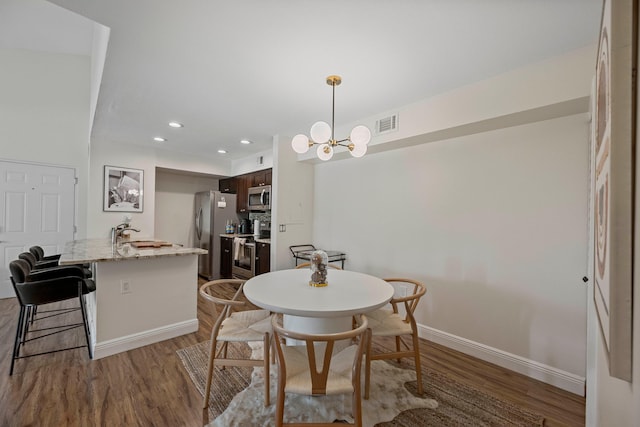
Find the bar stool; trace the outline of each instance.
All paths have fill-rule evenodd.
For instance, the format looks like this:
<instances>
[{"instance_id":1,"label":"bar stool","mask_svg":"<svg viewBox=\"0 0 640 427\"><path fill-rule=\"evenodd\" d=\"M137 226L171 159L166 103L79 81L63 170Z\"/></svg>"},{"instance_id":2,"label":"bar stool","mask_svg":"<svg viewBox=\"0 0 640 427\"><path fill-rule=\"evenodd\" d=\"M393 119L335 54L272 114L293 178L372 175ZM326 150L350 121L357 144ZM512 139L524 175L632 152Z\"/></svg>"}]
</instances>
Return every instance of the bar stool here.
<instances>
[{"instance_id":1,"label":"bar stool","mask_svg":"<svg viewBox=\"0 0 640 427\"><path fill-rule=\"evenodd\" d=\"M95 284L92 280L77 276L60 276L60 271L44 270L30 274L31 270L28 262L22 259L10 261L9 267L11 274L11 279L20 307L10 370L12 376L15 361L19 359L84 347L84 345L57 349L21 356L19 351L29 342L55 334L65 332L80 326L84 326L85 338L90 360L93 356L91 350L84 295L95 290ZM82 323L75 323L38 329L28 329L35 321L70 312L78 309L82 312ZM39 314L50 313L43 317L35 318L36 309L41 305L78 298L80 306L76 308L40 311ZM31 337L27 335L36 332L47 332L42 335Z\"/></svg>"}]
</instances>

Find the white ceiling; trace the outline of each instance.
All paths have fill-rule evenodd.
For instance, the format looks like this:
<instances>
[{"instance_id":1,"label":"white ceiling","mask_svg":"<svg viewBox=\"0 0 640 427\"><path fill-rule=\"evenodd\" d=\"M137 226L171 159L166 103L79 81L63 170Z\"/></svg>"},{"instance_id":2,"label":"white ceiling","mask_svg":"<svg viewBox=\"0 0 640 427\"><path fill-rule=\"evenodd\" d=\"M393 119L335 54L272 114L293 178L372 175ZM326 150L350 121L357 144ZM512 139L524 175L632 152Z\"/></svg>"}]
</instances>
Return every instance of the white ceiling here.
<instances>
[{"instance_id":1,"label":"white ceiling","mask_svg":"<svg viewBox=\"0 0 640 427\"><path fill-rule=\"evenodd\" d=\"M344 81L336 90L336 125L374 116L517 67L597 42L602 0L296 0L250 0L226 1L204 0L50 0L55 3L111 28L110 38L92 137L103 140L155 146L153 136L166 136L163 148L218 158L217 149L228 149L226 158L237 159L271 147L272 136L306 133L316 120L331 121L331 88L325 84L325 76L339 73ZM90 47L91 32L87 32L88 21L42 0L0 0L0 47L36 48L38 39L43 48L76 54ZM184 129L169 129L167 122L174 119L185 124ZM247 138L255 143L248 146L240 145L238 140Z\"/></svg>"}]
</instances>

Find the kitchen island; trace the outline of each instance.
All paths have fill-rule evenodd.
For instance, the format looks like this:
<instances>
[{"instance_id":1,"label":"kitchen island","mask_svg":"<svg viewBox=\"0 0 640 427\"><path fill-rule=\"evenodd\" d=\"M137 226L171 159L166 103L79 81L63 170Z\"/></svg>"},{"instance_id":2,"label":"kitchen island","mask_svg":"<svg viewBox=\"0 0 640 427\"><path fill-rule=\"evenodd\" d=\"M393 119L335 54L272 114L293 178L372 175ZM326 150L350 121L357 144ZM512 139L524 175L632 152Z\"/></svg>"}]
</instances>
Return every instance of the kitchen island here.
<instances>
[{"instance_id":1,"label":"kitchen island","mask_svg":"<svg viewBox=\"0 0 640 427\"><path fill-rule=\"evenodd\" d=\"M198 255L207 253L206 250L173 245L145 248L135 248L136 241L113 245L107 239L88 239L68 242L59 261L61 265L91 263L97 290L86 296L91 345L95 360L100 358L196 331L198 327L197 312L197 288Z\"/></svg>"}]
</instances>

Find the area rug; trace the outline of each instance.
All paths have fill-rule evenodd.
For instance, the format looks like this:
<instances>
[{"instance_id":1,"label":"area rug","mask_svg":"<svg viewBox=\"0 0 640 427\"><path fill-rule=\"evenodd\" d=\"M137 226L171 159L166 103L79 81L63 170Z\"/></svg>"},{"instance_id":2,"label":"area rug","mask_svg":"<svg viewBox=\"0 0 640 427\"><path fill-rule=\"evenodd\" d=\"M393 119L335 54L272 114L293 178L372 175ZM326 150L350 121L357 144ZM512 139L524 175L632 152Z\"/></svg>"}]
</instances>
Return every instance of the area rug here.
<instances>
[{"instance_id":1,"label":"area rug","mask_svg":"<svg viewBox=\"0 0 640 427\"><path fill-rule=\"evenodd\" d=\"M233 367L219 368L214 372L214 382L210 399L210 418L214 421L208 426L217 427L242 426L270 426L274 425L277 376L277 367L274 365L271 371L271 405L264 407L264 371L262 367L252 369L250 384L245 387L246 381L238 381L243 369L247 373L247 368L238 369ZM402 369L380 361L373 361L372 368L370 398L362 401L363 426L370 427L382 421L390 421L402 411L415 408L437 408L437 402L432 399L416 396L404 387L405 383L415 379L415 373L406 369ZM325 422L329 420L341 420L353 422L351 415L352 400L350 395L312 396L286 394L284 422ZM208 356L209 341L178 351L179 356L200 393L204 394ZM260 357L262 351L260 342L252 345L255 357ZM238 392L224 409L222 408L229 395L233 393L232 389ZM236 352L238 347L246 347L237 344L232 351ZM248 354L248 345L244 351L243 358ZM230 353L228 357L237 357L237 354Z\"/></svg>"},{"instance_id":2,"label":"area rug","mask_svg":"<svg viewBox=\"0 0 640 427\"><path fill-rule=\"evenodd\" d=\"M389 427L444 426L543 426L544 417L494 397L480 390L461 383L440 372L423 367L423 379L426 399L415 396L416 384L414 372L384 361L373 361L372 370L371 399L363 401L363 413L366 417L364 426ZM262 369L228 367L223 370L216 368L209 409L209 420L214 420L209 426L273 426L276 394L277 368L272 369L271 388L272 405L265 408L263 398L264 382ZM296 421L306 421L308 416L314 416L318 419L341 419L350 420L351 400L348 396L339 398L336 402L322 402L315 397L288 395L285 404L285 420L293 421L289 415L302 416ZM204 393L208 355L208 341L178 351L178 355L200 394ZM248 346L235 346L233 357L246 357L252 352ZM291 398L297 398L299 402L292 402ZM398 405L393 399L402 400Z\"/></svg>"}]
</instances>

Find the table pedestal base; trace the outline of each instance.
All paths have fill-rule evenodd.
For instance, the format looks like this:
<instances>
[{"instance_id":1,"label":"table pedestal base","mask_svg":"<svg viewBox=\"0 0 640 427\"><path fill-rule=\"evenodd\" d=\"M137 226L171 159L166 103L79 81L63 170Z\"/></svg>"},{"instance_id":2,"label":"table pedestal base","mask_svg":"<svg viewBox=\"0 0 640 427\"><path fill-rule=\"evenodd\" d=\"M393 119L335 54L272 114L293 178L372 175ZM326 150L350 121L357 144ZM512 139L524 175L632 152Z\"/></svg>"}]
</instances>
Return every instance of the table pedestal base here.
<instances>
[{"instance_id":1,"label":"table pedestal base","mask_svg":"<svg viewBox=\"0 0 640 427\"><path fill-rule=\"evenodd\" d=\"M330 317L326 318L294 316L285 314L283 317L283 324L284 328L289 330L311 334L322 334L342 332L347 331L352 329L352 316L342 317Z\"/></svg>"},{"instance_id":2,"label":"table pedestal base","mask_svg":"<svg viewBox=\"0 0 640 427\"><path fill-rule=\"evenodd\" d=\"M342 317L331 317L325 318L296 316L283 314L283 328L298 332L310 334L322 334L335 333L347 331L352 329L352 316ZM301 345L304 343L298 340L286 339L287 345Z\"/></svg>"}]
</instances>

